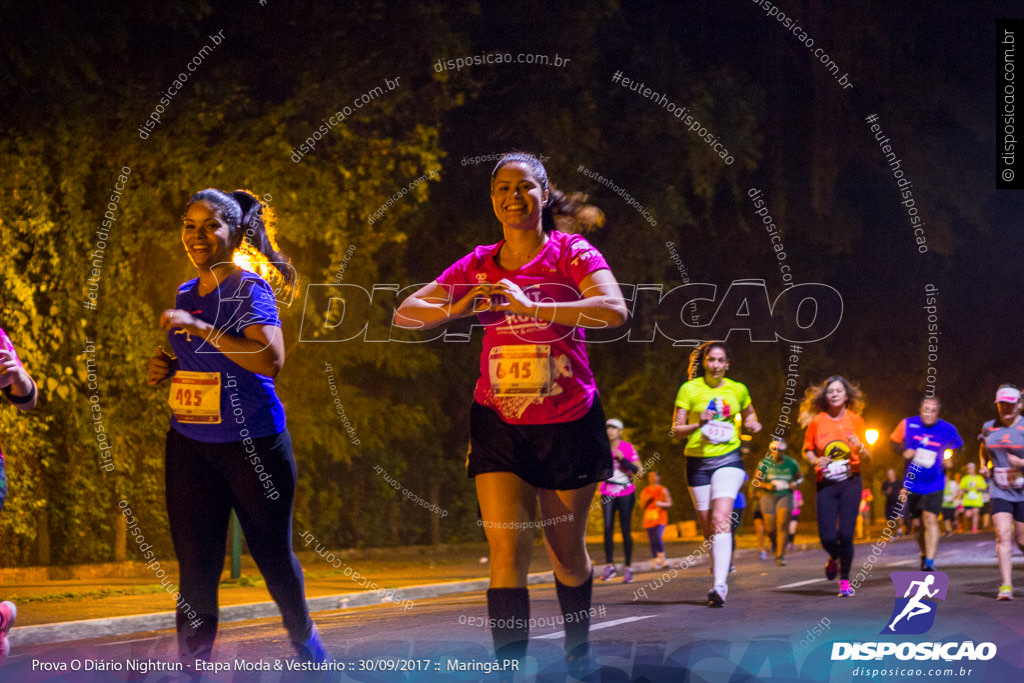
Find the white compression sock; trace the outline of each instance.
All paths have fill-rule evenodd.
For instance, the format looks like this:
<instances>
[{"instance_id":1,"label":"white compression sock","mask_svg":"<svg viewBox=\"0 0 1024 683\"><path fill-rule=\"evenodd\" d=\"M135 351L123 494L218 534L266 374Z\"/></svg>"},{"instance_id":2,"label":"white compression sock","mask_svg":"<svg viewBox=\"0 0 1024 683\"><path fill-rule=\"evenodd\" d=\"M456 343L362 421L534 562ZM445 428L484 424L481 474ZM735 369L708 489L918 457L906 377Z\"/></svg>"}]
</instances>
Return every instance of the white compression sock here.
<instances>
[{"instance_id":1,"label":"white compression sock","mask_svg":"<svg viewBox=\"0 0 1024 683\"><path fill-rule=\"evenodd\" d=\"M732 553L732 537L731 533L717 533L712 536L712 551L714 567L714 586L727 585L727 577L729 572Z\"/></svg>"}]
</instances>

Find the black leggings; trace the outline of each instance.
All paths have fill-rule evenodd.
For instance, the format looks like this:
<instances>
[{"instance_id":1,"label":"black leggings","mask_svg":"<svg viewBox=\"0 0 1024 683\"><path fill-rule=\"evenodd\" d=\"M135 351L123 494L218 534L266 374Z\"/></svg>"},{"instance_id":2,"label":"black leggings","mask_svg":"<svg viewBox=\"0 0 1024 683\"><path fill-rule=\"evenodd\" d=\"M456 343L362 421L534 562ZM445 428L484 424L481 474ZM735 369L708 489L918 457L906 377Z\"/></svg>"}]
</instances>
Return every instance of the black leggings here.
<instances>
[{"instance_id":1,"label":"black leggings","mask_svg":"<svg viewBox=\"0 0 1024 683\"><path fill-rule=\"evenodd\" d=\"M604 527L604 546L607 564L612 564L613 560L614 536L614 522L615 512L618 511L620 524L622 531L625 560L625 566L631 566L633 540L631 534L631 518L635 500L635 491L627 495L618 497L606 496L603 499Z\"/></svg>"},{"instance_id":2,"label":"black leggings","mask_svg":"<svg viewBox=\"0 0 1024 683\"><path fill-rule=\"evenodd\" d=\"M834 560L838 558L840 565L840 579L848 581L853 558L853 542L862 490L862 481L859 474L843 482L822 482L818 484L816 501L819 535L822 546Z\"/></svg>"},{"instance_id":3,"label":"black leggings","mask_svg":"<svg viewBox=\"0 0 1024 683\"><path fill-rule=\"evenodd\" d=\"M253 453L247 453L244 443L209 443L192 440L171 428L166 439L166 500L173 543L179 566L182 604L177 611L179 647L183 656L209 658L217 631L218 585L224 565L227 532L231 509L235 509L251 554L265 579L268 590L280 609L285 627L294 643L302 644L310 637L312 626L305 599L302 569L292 549L292 511L296 482L296 466L293 458L290 435L287 430L275 435L250 440ZM198 614L199 625L182 614L188 606Z\"/></svg>"}]
</instances>

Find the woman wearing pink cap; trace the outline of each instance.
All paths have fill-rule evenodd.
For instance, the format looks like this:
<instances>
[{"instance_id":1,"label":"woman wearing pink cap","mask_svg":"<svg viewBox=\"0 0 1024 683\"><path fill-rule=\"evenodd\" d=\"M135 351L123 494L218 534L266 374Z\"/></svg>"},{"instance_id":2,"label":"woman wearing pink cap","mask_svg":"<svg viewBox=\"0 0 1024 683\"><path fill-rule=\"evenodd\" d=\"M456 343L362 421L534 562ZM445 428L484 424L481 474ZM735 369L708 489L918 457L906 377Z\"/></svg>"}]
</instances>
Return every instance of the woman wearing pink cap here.
<instances>
[{"instance_id":1,"label":"woman wearing pink cap","mask_svg":"<svg viewBox=\"0 0 1024 683\"><path fill-rule=\"evenodd\" d=\"M640 470L639 456L631 443L622 440L623 423L617 419L609 419L605 424L612 451L613 461L613 475L600 485L600 494L604 523L604 547L606 558L606 566L601 578L603 582L613 578L617 572L613 561L615 516L618 513L623 542L624 555L623 582L628 584L633 579L631 563L633 545L632 541L631 526L632 513L636 498L633 478Z\"/></svg>"},{"instance_id":2,"label":"woman wearing pink cap","mask_svg":"<svg viewBox=\"0 0 1024 683\"><path fill-rule=\"evenodd\" d=\"M585 544L587 514L597 483L612 476L612 458L603 412L585 348L584 328L611 328L625 323L629 314L618 284L603 256L581 235L560 231L587 227L604 219L594 207L582 206L549 185L546 169L538 159L522 152L504 155L491 174L490 195L493 211L502 225L504 240L477 247L403 302L395 313L395 326L426 330L458 318L476 315L485 330L478 380L471 409L468 475L475 478L479 504L491 554L488 610L497 658L524 658L529 630L529 597L526 582L532 548L534 516L539 501L546 544L554 570L558 599L565 618L566 651L571 665L585 661L588 650L589 614L593 584L592 565Z\"/></svg>"},{"instance_id":3,"label":"woman wearing pink cap","mask_svg":"<svg viewBox=\"0 0 1024 683\"><path fill-rule=\"evenodd\" d=\"M997 594L997 600L1008 601L1013 599L1012 568L1012 544L1014 540L1020 549L1024 552L1024 421L1020 417L1022 407L1020 390L1010 384L1004 384L998 388L995 400L999 418L984 423L980 437L982 463L991 462L991 499L994 523L996 528L996 550L1002 583Z\"/></svg>"}]
</instances>

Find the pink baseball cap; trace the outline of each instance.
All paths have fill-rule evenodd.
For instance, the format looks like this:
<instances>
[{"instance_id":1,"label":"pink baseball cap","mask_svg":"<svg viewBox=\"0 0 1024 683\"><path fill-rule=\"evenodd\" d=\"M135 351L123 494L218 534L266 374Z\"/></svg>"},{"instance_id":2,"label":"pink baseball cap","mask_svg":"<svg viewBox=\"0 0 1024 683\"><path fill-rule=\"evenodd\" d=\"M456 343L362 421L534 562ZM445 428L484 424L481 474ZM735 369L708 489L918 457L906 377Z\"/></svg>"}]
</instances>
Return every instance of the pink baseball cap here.
<instances>
[{"instance_id":1,"label":"pink baseball cap","mask_svg":"<svg viewBox=\"0 0 1024 683\"><path fill-rule=\"evenodd\" d=\"M1018 389L1011 387L1002 387L997 391L995 401L997 403L1017 403L1021 397L1021 393Z\"/></svg>"}]
</instances>

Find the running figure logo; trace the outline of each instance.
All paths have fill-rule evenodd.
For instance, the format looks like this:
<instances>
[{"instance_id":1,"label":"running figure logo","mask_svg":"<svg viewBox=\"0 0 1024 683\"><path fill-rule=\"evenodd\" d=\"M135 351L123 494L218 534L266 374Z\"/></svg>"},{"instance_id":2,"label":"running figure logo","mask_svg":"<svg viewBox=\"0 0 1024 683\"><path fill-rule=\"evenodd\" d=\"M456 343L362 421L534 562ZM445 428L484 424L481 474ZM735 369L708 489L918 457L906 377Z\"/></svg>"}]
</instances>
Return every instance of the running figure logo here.
<instances>
[{"instance_id":1,"label":"running figure logo","mask_svg":"<svg viewBox=\"0 0 1024 683\"><path fill-rule=\"evenodd\" d=\"M933 626L937 604L931 600L935 598L945 600L949 581L947 574L940 572L892 572L889 577L893 580L896 599L890 622L880 633L885 634L923 634Z\"/></svg>"}]
</instances>

